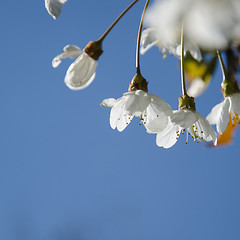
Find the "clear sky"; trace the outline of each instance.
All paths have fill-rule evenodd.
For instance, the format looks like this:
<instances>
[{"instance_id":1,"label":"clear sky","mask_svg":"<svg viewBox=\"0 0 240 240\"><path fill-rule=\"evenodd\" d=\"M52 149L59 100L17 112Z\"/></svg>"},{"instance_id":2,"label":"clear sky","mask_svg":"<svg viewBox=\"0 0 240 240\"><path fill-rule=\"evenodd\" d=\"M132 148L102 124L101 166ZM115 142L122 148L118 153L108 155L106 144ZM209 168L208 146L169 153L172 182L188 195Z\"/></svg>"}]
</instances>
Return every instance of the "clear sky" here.
<instances>
[{"instance_id":1,"label":"clear sky","mask_svg":"<svg viewBox=\"0 0 240 240\"><path fill-rule=\"evenodd\" d=\"M0 19L1 31L1 52L0 111L1 115L0 142L0 240L177 240L214 240L240 240L240 147L240 131L236 132L234 144L220 148L210 148L207 144L190 142L185 145L185 135L170 149L159 148L155 143L155 135L148 135L137 118L121 133L110 128L109 119L110 110L102 108L99 104L103 99L111 97L118 98L128 89L128 85L135 73L135 51L138 26L144 2L140 1L119 23L105 40L103 44L104 53L99 60L96 78L89 87L81 91L70 91L64 83L64 75L72 60L66 60L56 69L52 68L51 61L68 44L75 44L82 48L91 40L96 40L131 1L92 0L88 1L70 0L64 5L61 16L56 22L46 11L43 0L6 1L2 3ZM141 68L143 76L149 81L149 92L159 95L176 110L178 103L177 98L181 95L180 74L178 59L170 55L164 61L157 48L154 48L141 57ZM197 110L205 117L213 106L222 100L220 89L221 74L217 74L208 90L196 100Z\"/></svg>"}]
</instances>

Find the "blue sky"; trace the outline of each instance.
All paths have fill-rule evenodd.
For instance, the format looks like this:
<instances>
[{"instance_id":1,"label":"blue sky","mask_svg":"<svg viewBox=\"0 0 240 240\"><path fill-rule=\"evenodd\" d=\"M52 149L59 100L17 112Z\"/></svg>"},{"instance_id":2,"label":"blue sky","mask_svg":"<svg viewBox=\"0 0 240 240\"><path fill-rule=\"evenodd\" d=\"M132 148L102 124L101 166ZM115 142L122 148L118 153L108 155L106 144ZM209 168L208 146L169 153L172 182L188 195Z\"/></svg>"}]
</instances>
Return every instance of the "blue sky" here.
<instances>
[{"instance_id":1,"label":"blue sky","mask_svg":"<svg viewBox=\"0 0 240 240\"><path fill-rule=\"evenodd\" d=\"M24 0L14 2L4 1L0 17L1 27L1 56L0 107L1 111L0 160L0 239L9 240L131 240L185 240L240 239L240 198L239 151L240 132L236 132L234 143L228 147L212 148L205 144L195 144L190 141L186 146L184 136L169 151L155 146L155 135L148 135L137 118L121 133L109 127L109 109L102 108L99 104L103 99L111 97L118 98L128 89L128 85L135 73L135 51L138 26L144 2L140 1L119 23L104 41L103 46L104 54L100 57L95 80L89 87L81 91L71 91L64 85L64 77L71 60L66 60L56 69L52 68L51 61L68 44L75 44L82 48L91 40L96 40L108 27L130 2L126 0L122 1L85 1L69 0L64 6L61 16L56 22L49 16L44 6L44 1L31 1ZM143 76L149 81L149 92L159 95L176 110L178 103L177 99L181 94L180 73L178 60L170 55L164 61L157 48L153 48L141 58L141 68ZM221 101L220 83L223 77L218 72L207 91L196 100L197 110L205 117L214 105Z\"/></svg>"}]
</instances>

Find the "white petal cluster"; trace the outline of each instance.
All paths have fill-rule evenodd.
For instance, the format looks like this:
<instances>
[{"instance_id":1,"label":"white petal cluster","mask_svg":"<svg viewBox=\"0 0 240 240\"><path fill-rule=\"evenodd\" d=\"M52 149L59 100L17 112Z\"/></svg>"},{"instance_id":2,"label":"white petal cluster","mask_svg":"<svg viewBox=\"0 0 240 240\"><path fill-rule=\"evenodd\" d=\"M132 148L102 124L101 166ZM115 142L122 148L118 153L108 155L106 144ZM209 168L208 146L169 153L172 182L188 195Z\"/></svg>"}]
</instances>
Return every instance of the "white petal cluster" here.
<instances>
[{"instance_id":1,"label":"white petal cluster","mask_svg":"<svg viewBox=\"0 0 240 240\"><path fill-rule=\"evenodd\" d=\"M232 120L236 117L238 118L240 115L240 93L236 93L231 96L227 97L225 97L223 101L215 106L211 111L209 115L208 114L207 119L211 125L216 125L217 133L218 131L221 135L224 132L228 124L230 117L229 119L230 115Z\"/></svg>"},{"instance_id":2,"label":"white petal cluster","mask_svg":"<svg viewBox=\"0 0 240 240\"><path fill-rule=\"evenodd\" d=\"M122 97L116 100L112 98L110 99L105 99L101 104L101 106L108 107L112 108L110 115L110 125L113 129L117 128L120 132L124 130L132 120L134 116L139 117L143 123L147 130L151 132L152 130L157 128L160 131L166 127L168 122L168 118L172 113L171 107L159 97L155 95L139 90L135 91L124 93Z\"/></svg>"},{"instance_id":3,"label":"white petal cluster","mask_svg":"<svg viewBox=\"0 0 240 240\"><path fill-rule=\"evenodd\" d=\"M174 111L173 115L169 117L168 126L164 130L157 133L156 141L157 145L161 147L168 148L172 147L177 141L182 131L185 132L186 130L186 144L188 141L188 135L191 135L194 140L194 142L199 141L206 142L213 141L214 145L218 144L217 143L217 136L215 132L209 123L202 115L197 112L193 112L189 110L178 110Z\"/></svg>"},{"instance_id":4,"label":"white petal cluster","mask_svg":"<svg viewBox=\"0 0 240 240\"><path fill-rule=\"evenodd\" d=\"M124 93L122 97L117 100L113 98L105 99L101 104L101 106L111 108L110 119L110 125L114 130L116 127L119 132L123 131L131 122L134 116L139 117L143 123L148 133L157 134L156 138L156 142L159 147L170 148L176 143L181 133L186 132L187 139L186 140L186 144L188 141L188 135L191 135L195 142L207 142L212 141L215 146L217 143L217 135L207 120L200 114L186 109L182 110L172 111L171 107L159 97L155 95L147 93L141 90Z\"/></svg>"},{"instance_id":5,"label":"white petal cluster","mask_svg":"<svg viewBox=\"0 0 240 240\"><path fill-rule=\"evenodd\" d=\"M231 40L240 40L240 0L163 0L156 0L149 10L146 19L148 25L157 29L158 35L162 38L165 43L171 44L175 44L179 42L181 28L183 23L186 38L195 42L199 47L210 50L227 48Z\"/></svg>"},{"instance_id":6,"label":"white petal cluster","mask_svg":"<svg viewBox=\"0 0 240 240\"><path fill-rule=\"evenodd\" d=\"M167 51L169 51L169 53L174 55L180 58L181 56L181 43L179 42L176 44L170 44L164 41L159 35L155 28L146 28L142 33L141 42L141 46L140 50L141 54L143 54L155 45L159 47L159 49L162 54L166 55ZM193 58L199 62L203 59L202 58L201 52L199 48L193 41L189 40L185 42L185 54L189 51Z\"/></svg>"},{"instance_id":7,"label":"white petal cluster","mask_svg":"<svg viewBox=\"0 0 240 240\"><path fill-rule=\"evenodd\" d=\"M65 78L65 83L70 89L75 90L80 90L85 88L91 84L95 77L95 71L97 66L97 62L87 54L78 47L73 45L68 45L63 48L64 52L55 57L52 62L52 66L55 68L58 67L61 62L62 59L69 58L76 59L70 66L67 71Z\"/></svg>"},{"instance_id":8,"label":"white petal cluster","mask_svg":"<svg viewBox=\"0 0 240 240\"><path fill-rule=\"evenodd\" d=\"M62 10L62 8L63 4L68 0L45 0L45 6L49 14L56 20L59 16Z\"/></svg>"}]
</instances>

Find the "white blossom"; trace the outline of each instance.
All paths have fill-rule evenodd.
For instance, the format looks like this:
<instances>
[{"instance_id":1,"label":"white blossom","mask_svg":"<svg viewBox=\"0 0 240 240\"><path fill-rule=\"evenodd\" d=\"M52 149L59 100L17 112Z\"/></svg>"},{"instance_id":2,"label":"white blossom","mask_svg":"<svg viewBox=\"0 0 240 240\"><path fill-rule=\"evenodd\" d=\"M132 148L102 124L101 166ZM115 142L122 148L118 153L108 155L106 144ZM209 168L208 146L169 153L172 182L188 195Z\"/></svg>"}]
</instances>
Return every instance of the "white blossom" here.
<instances>
[{"instance_id":1,"label":"white blossom","mask_svg":"<svg viewBox=\"0 0 240 240\"><path fill-rule=\"evenodd\" d=\"M61 62L62 59L69 58L76 59L70 66L67 71L65 78L65 83L70 89L74 90L78 90L83 89L90 85L93 80L94 80L95 76L95 71L97 66L97 62L86 53L79 48L79 47L72 45L68 45L64 47L64 52L55 57L52 62L52 66L55 68L58 67Z\"/></svg>"},{"instance_id":2,"label":"white blossom","mask_svg":"<svg viewBox=\"0 0 240 240\"><path fill-rule=\"evenodd\" d=\"M186 144L188 141L188 136L191 135L195 142L201 141L204 142L213 141L214 145L218 144L217 143L217 136L215 132L209 123L202 115L197 112L190 111L191 110L184 110L180 110L174 111L173 115L169 117L169 121L167 126L164 130L157 133L156 142L159 147L169 148L171 147L176 143L182 131L183 134L186 130Z\"/></svg>"},{"instance_id":3,"label":"white blossom","mask_svg":"<svg viewBox=\"0 0 240 240\"><path fill-rule=\"evenodd\" d=\"M146 16L146 21L149 26L156 28L159 35L167 43L175 44L179 41L182 24L184 25L184 29L185 37L193 41L202 48L212 50L227 48L231 40L240 40L240 0L161 0L155 0L154 4L150 7Z\"/></svg>"},{"instance_id":4,"label":"white blossom","mask_svg":"<svg viewBox=\"0 0 240 240\"><path fill-rule=\"evenodd\" d=\"M45 6L49 14L56 20L59 16L62 10L62 8L63 4L68 0L45 0Z\"/></svg>"},{"instance_id":5,"label":"white blossom","mask_svg":"<svg viewBox=\"0 0 240 240\"><path fill-rule=\"evenodd\" d=\"M215 106L211 111L209 115L207 116L207 120L208 120L210 124L215 125L216 123L216 128L218 133L222 134L225 130L228 124L230 118L229 117L231 116L232 121L234 117L239 118L240 114L240 93L236 93L231 96L227 97L225 97L223 101Z\"/></svg>"},{"instance_id":6,"label":"white blossom","mask_svg":"<svg viewBox=\"0 0 240 240\"><path fill-rule=\"evenodd\" d=\"M155 45L159 47L160 52L165 55L166 55L167 51L169 51L169 53L174 55L180 58L182 53L181 52L181 44L180 42L176 44L167 44L158 34L155 28L146 28L142 33L141 42L141 46L140 50L141 54L143 54ZM189 51L193 58L199 62L203 59L202 58L201 52L199 48L193 41L189 40L185 41L184 47L185 46L184 54Z\"/></svg>"},{"instance_id":7,"label":"white blossom","mask_svg":"<svg viewBox=\"0 0 240 240\"><path fill-rule=\"evenodd\" d=\"M105 99L100 105L104 107L108 107L112 108L110 115L110 125L114 130L116 127L119 132L123 131L132 120L134 116L139 117L143 123L147 130L152 131L154 128L160 131L166 127L168 122L168 118L172 113L171 107L159 97L155 95L145 92L141 90L136 90L138 91L133 91L124 93L122 97L116 100L112 98L110 99Z\"/></svg>"}]
</instances>

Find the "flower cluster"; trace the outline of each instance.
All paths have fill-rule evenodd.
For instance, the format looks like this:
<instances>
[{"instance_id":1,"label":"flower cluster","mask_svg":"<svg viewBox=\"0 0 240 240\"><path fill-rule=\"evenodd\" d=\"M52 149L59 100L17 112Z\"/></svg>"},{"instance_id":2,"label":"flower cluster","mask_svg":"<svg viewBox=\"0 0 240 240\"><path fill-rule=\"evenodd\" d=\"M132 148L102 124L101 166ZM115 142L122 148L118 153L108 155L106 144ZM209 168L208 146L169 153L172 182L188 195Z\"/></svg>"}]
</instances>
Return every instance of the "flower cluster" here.
<instances>
[{"instance_id":1,"label":"flower cluster","mask_svg":"<svg viewBox=\"0 0 240 240\"><path fill-rule=\"evenodd\" d=\"M117 100L112 98L104 100L101 104L101 106L111 108L110 119L110 125L114 130L116 127L119 132L123 131L129 124L132 120L134 116L139 117L146 129L148 133L157 133L156 141L157 145L161 147L168 148L172 147L177 141L182 131L186 131L187 137L186 144L188 141L188 135L191 135L195 143L200 141L204 142L213 141L215 146L217 143L217 135L207 120L200 114L193 109L181 109L176 111L172 111L171 107L158 96L139 90L124 93L123 97L122 97Z\"/></svg>"},{"instance_id":2,"label":"flower cluster","mask_svg":"<svg viewBox=\"0 0 240 240\"><path fill-rule=\"evenodd\" d=\"M186 135L186 144L190 136L196 142L213 142L213 145L217 146L217 135L224 134L228 124L236 119L240 122L240 92L236 76L240 71L240 0L155 0L147 11L150 0L146 0L139 27L136 55L136 74L133 78L126 93L118 99L110 98L103 100L101 106L111 108L110 117L110 125L112 129L117 129L120 133L131 123L134 116L139 118L140 124L144 126L148 134L156 134L156 143L159 147L170 148L175 144L181 135ZM153 47L157 46L165 59L168 52L180 59L181 71L182 95L179 99L179 110L173 110L166 102L156 95L148 93L148 81L141 75L139 57ZM103 52L102 47L103 40L117 23L139 0L134 0L123 12L97 41L90 41L83 50L74 45L68 45L64 47L63 52L55 57L51 63L54 68L58 67L62 59L69 58L76 60L68 67L64 82L72 90L81 90L90 85L94 79L96 74L97 61ZM207 88L216 69L217 58L219 60L222 71L223 79L221 86L224 100L213 108L206 118L196 111L194 97L198 96ZM56 20L60 14L63 4L68 0L45 0L45 6L50 15ZM220 51L225 55L227 63L225 67ZM145 14L147 28L143 30L143 23ZM217 134L211 126L216 125ZM186 79L189 83L189 88L187 89Z\"/></svg>"}]
</instances>

